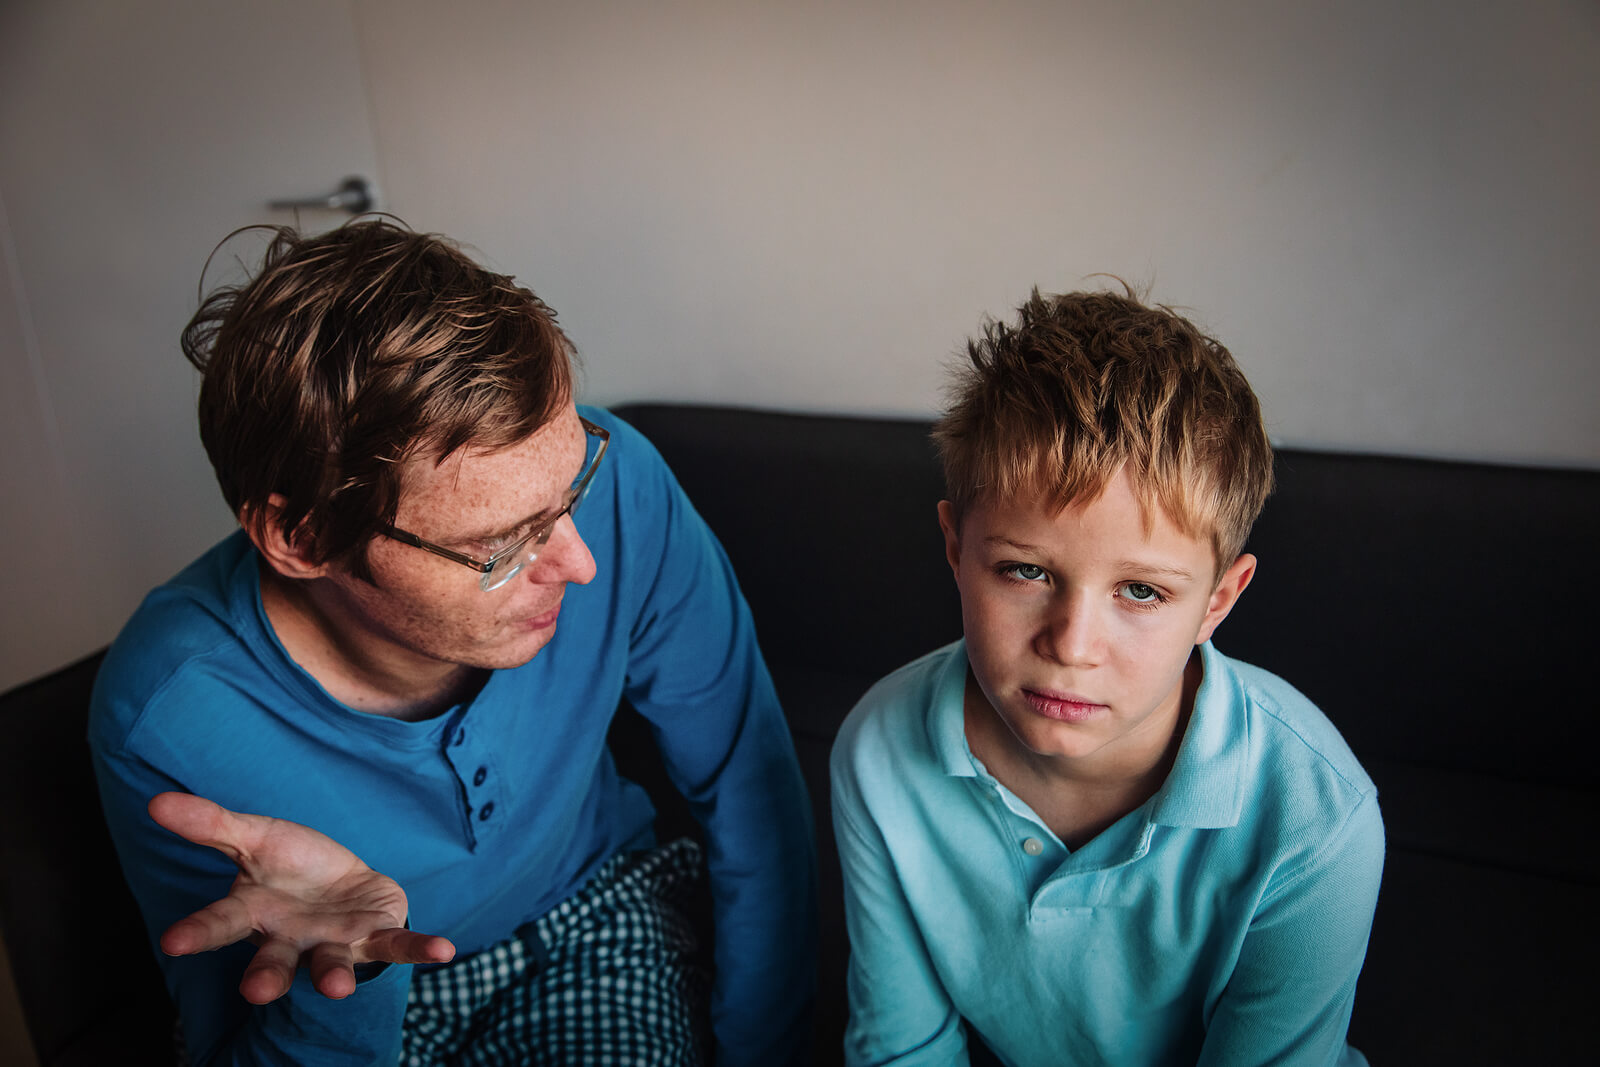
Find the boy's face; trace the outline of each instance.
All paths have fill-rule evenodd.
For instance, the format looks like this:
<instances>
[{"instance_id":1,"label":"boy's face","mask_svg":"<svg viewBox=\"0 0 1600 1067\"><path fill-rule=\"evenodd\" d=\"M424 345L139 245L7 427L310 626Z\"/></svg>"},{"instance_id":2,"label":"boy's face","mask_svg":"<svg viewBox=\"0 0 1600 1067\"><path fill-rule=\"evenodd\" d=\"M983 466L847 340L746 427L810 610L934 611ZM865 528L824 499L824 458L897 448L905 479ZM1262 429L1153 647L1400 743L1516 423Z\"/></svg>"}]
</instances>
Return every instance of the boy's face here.
<instances>
[{"instance_id":1,"label":"boy's face","mask_svg":"<svg viewBox=\"0 0 1600 1067\"><path fill-rule=\"evenodd\" d=\"M1210 545L1181 533L1157 507L1150 530L1127 476L1120 471L1097 500L1053 514L1029 500L970 507L957 530L949 502L939 504L948 555L960 591L967 650L972 674L985 699L1027 755L1065 760L1082 771L1142 773L1165 751L1183 714L1185 669L1197 645L1208 639L1254 574L1254 557L1243 555L1218 577Z\"/></svg>"}]
</instances>

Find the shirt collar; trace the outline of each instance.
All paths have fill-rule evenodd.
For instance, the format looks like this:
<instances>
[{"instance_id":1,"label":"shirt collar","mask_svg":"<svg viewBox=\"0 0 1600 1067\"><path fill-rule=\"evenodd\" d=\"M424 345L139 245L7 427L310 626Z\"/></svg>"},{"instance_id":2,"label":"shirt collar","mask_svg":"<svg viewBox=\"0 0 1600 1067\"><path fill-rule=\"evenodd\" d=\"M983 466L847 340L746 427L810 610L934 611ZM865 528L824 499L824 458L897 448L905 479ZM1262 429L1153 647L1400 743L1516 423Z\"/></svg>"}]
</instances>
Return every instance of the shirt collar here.
<instances>
[{"instance_id":1,"label":"shirt collar","mask_svg":"<svg viewBox=\"0 0 1600 1067\"><path fill-rule=\"evenodd\" d=\"M927 719L930 741L939 764L945 773L953 777L976 777L978 773L976 760L966 742L964 722L964 700L968 671L964 640L959 640L948 647L948 654L935 680L932 692L932 704Z\"/></svg>"},{"instance_id":2,"label":"shirt collar","mask_svg":"<svg viewBox=\"0 0 1600 1067\"><path fill-rule=\"evenodd\" d=\"M1210 828L1236 825L1241 815L1249 755L1249 732L1240 680L1209 641L1201 646L1203 676L1195 697L1195 705L1172 770L1150 803L1151 822L1175 826ZM952 777L978 777L977 762L966 742L964 722L964 697L969 665L963 640L953 643L935 681L927 723L932 746L942 771Z\"/></svg>"},{"instance_id":3,"label":"shirt collar","mask_svg":"<svg viewBox=\"0 0 1600 1067\"><path fill-rule=\"evenodd\" d=\"M1199 828L1236 826L1241 816L1249 761L1250 735L1242 684L1224 656L1208 641L1201 646L1203 676L1183 741L1168 778L1152 799L1152 823Z\"/></svg>"}]
</instances>

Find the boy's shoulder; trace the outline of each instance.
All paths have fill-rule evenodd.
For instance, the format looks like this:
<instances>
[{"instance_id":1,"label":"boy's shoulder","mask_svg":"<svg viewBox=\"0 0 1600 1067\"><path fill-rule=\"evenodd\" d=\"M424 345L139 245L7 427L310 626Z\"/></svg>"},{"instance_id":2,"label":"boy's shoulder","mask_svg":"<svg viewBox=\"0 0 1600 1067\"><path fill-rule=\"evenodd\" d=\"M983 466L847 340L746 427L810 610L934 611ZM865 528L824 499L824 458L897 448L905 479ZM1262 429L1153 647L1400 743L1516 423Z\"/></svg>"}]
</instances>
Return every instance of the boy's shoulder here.
<instances>
[{"instance_id":1,"label":"boy's shoulder","mask_svg":"<svg viewBox=\"0 0 1600 1067\"><path fill-rule=\"evenodd\" d=\"M1305 694L1271 671L1224 656L1208 645L1205 652L1207 675L1168 786L1162 813L1183 824L1244 829L1283 862L1296 855L1309 862L1328 842L1341 841L1381 853L1383 835L1375 785L1333 723Z\"/></svg>"},{"instance_id":2,"label":"boy's shoulder","mask_svg":"<svg viewBox=\"0 0 1600 1067\"><path fill-rule=\"evenodd\" d=\"M831 762L834 775L853 774L853 768L860 763L878 764L885 760L921 762L937 758L931 729L935 715L950 713L952 690L958 695L964 685L966 660L964 641L958 640L907 663L875 682L854 706L837 733L832 750Z\"/></svg>"},{"instance_id":3,"label":"boy's shoulder","mask_svg":"<svg viewBox=\"0 0 1600 1067\"><path fill-rule=\"evenodd\" d=\"M1219 654L1219 658L1229 669L1237 681L1251 717L1251 725L1262 733L1260 741L1279 758L1289 758L1291 765L1300 764L1322 769L1347 782L1351 788L1363 794L1375 791L1373 783L1338 729L1326 714L1308 697L1284 678L1264 668Z\"/></svg>"}]
</instances>

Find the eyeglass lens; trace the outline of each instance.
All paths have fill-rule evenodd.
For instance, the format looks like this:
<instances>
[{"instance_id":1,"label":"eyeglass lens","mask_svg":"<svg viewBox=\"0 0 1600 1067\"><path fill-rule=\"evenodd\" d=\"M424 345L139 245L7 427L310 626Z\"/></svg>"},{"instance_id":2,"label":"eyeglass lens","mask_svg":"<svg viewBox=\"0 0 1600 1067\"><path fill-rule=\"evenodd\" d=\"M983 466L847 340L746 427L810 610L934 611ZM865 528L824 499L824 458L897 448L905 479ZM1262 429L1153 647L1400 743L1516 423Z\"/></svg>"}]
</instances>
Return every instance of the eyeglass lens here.
<instances>
[{"instance_id":1,"label":"eyeglass lens","mask_svg":"<svg viewBox=\"0 0 1600 1067\"><path fill-rule=\"evenodd\" d=\"M505 552L494 561L490 569L482 575L480 582L483 591L492 591L516 576L522 569L536 560L540 549L547 543L556 525L564 516L575 514L580 503L587 496L593 472L601 451L601 443L592 435L587 442L587 450L584 468L570 488L567 502L550 521L531 533L527 540Z\"/></svg>"}]
</instances>

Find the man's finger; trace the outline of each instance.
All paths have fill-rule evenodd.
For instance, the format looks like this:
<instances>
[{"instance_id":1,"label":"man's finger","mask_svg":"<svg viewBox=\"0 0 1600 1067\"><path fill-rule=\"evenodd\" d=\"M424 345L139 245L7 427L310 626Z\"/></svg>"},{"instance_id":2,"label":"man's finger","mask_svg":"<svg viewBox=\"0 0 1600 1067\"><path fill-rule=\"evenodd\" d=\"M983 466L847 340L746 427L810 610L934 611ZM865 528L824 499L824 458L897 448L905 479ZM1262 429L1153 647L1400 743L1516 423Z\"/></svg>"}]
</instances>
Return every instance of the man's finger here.
<instances>
[{"instance_id":1,"label":"man's finger","mask_svg":"<svg viewBox=\"0 0 1600 1067\"><path fill-rule=\"evenodd\" d=\"M358 962L383 962L417 964L447 962L455 957L455 947L447 938L422 934L402 928L391 928L375 932L356 947Z\"/></svg>"},{"instance_id":2,"label":"man's finger","mask_svg":"<svg viewBox=\"0 0 1600 1067\"><path fill-rule=\"evenodd\" d=\"M245 905L232 895L213 903L173 924L160 937L160 948L168 955L185 955L217 949L245 939L254 933L250 914Z\"/></svg>"},{"instance_id":3,"label":"man's finger","mask_svg":"<svg viewBox=\"0 0 1600 1067\"><path fill-rule=\"evenodd\" d=\"M239 988L246 1000L253 1004L264 1005L282 996L291 986L299 961L299 950L291 943L270 937L260 947L246 969Z\"/></svg>"},{"instance_id":4,"label":"man's finger","mask_svg":"<svg viewBox=\"0 0 1600 1067\"><path fill-rule=\"evenodd\" d=\"M260 836L262 828L254 824L269 822L261 817L236 813L202 797L178 792L163 792L152 798L146 807L150 815L160 825L194 843L218 849L228 855L236 864L240 864L253 847L254 839Z\"/></svg>"},{"instance_id":5,"label":"man's finger","mask_svg":"<svg viewBox=\"0 0 1600 1067\"><path fill-rule=\"evenodd\" d=\"M349 946L333 942L322 942L311 951L310 968L314 988L330 999L341 999L350 995L355 989L356 981L353 969L354 959Z\"/></svg>"}]
</instances>

